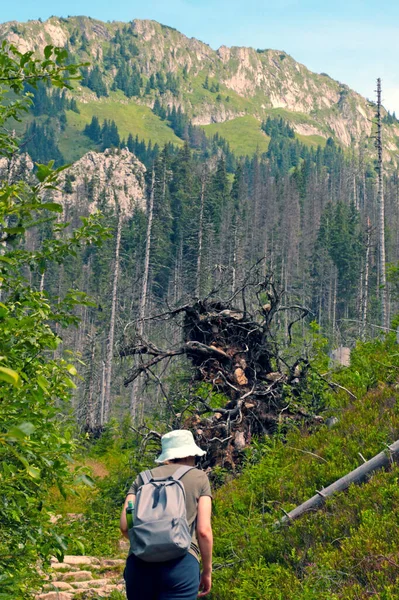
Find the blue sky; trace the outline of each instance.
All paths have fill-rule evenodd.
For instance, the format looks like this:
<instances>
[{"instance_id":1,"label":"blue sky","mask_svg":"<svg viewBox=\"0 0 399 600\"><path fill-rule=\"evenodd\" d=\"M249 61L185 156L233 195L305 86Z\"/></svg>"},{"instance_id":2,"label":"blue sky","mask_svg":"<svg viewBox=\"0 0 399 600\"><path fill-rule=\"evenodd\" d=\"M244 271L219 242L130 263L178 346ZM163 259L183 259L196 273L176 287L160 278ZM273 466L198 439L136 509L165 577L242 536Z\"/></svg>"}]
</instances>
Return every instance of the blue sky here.
<instances>
[{"instance_id":1,"label":"blue sky","mask_svg":"<svg viewBox=\"0 0 399 600\"><path fill-rule=\"evenodd\" d=\"M15 2L4 2L0 10L0 21L18 20L23 21L40 17L44 20L53 14L58 16L85 15L104 20L116 20L127 21L137 18L149 18L174 27L190 37L195 37L215 48L224 45L252 46L256 48L272 48L284 50L313 71L324 72L348 85L369 98L374 98L375 81L378 76L382 77L384 105L399 115L399 3L395 0L269 0L124 0L68 0L64 3L57 3L52 0L19 0Z\"/></svg>"}]
</instances>

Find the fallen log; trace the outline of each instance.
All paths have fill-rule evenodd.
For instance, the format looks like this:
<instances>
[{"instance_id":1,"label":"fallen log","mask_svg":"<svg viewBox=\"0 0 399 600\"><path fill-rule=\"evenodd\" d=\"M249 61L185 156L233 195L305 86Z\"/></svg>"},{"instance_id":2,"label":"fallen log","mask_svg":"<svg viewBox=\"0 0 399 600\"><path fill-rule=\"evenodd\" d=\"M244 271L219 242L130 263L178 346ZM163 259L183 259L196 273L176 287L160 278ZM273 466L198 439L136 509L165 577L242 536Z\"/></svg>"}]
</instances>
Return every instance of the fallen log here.
<instances>
[{"instance_id":1,"label":"fallen log","mask_svg":"<svg viewBox=\"0 0 399 600\"><path fill-rule=\"evenodd\" d=\"M315 495L289 512L279 521L275 525L281 525L289 523L295 519L312 510L318 509L323 505L326 498L330 497L337 492L343 491L349 487L352 483L362 483L370 475L374 472L388 466L392 462L394 458L399 456L399 440L387 447L387 449L381 452L352 471L320 491L316 491Z\"/></svg>"}]
</instances>

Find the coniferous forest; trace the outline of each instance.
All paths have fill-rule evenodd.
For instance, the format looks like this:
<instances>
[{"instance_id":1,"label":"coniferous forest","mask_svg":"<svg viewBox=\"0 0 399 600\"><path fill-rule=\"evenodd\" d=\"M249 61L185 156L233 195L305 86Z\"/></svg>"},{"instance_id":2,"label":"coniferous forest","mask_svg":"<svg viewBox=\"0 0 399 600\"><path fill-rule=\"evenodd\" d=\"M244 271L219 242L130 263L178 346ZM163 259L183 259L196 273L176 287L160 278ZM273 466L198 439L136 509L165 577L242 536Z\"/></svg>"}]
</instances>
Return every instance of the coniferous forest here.
<instances>
[{"instance_id":1,"label":"coniferous forest","mask_svg":"<svg viewBox=\"0 0 399 600\"><path fill-rule=\"evenodd\" d=\"M83 308L81 325L66 338L86 359L90 356L90 373L80 385L76 397L76 415L81 425L92 429L103 425L99 401L104 395L102 370L112 368L112 385L109 391L107 415L121 416L130 405L131 393L122 385L132 364L120 352L137 330L167 346L178 342L178 332L161 327L161 331L149 320L150 316L187 303L191 299L210 296L220 299L229 298L243 286L255 265L259 264L265 275L271 273L284 295L284 304L305 307L309 310L305 323L317 322L331 349L340 346L352 347L357 339L374 339L381 326L381 287L378 256L378 206L376 194L376 173L372 162L365 163L359 150L347 154L330 138L323 147L309 149L293 138L292 131L283 121L269 119L263 126L272 135L268 153L235 159L228 170L223 150L218 146L202 152L189 146L154 148L129 140L128 146L146 165L146 208L136 208L132 215L118 214L118 207L103 205L106 222L114 232L103 248L82 252L61 270L57 269L46 275L42 284L52 294L75 285L94 298L95 306ZM385 184L387 262L392 265L389 283L389 318L393 317L397 308L395 292L395 265L398 261L398 187L397 174L386 175ZM288 344L288 325L295 316L292 308L279 320L277 336L283 346ZM68 222L87 212L87 203L69 207ZM90 129L105 137L112 134L112 124L104 123ZM93 200L96 196L96 180L87 180L87 196ZM111 360L108 346L111 327L113 331L114 347ZM299 343L305 325L297 324L294 328ZM152 412L153 389L144 405ZM88 395L95 403L94 413L87 406ZM118 260L118 280L110 278L110 272L114 273ZM116 235L120 226L120 240Z\"/></svg>"},{"instance_id":2,"label":"coniferous forest","mask_svg":"<svg viewBox=\"0 0 399 600\"><path fill-rule=\"evenodd\" d=\"M92 65L85 59L93 41L74 28L64 49L47 45L40 56L6 43L0 49L0 518L0 599L56 598L124 598L122 575L126 547L119 541L119 510L134 474L152 465L163 433L178 428L190 428L207 454L202 463L214 488L215 580L211 598L363 600L373 595L384 600L397 599L397 449L392 444L398 439L399 185L396 163L386 156L383 127L396 127L397 118L374 103L371 133L346 146L332 135L310 140L298 134L287 115L266 112L257 132L268 145L242 154L218 131L206 132L180 100L190 76L186 64L178 73L157 66L149 76L142 65L141 39L127 25L112 36L106 54L97 53ZM123 96L123 102L151 99L145 114L173 138L165 143L119 125L118 117L101 112L102 103ZM324 493L329 486L384 450L383 467L331 497ZM216 105L236 101L211 72L201 75L201 92L212 96ZM98 102L98 113L80 121L86 105L76 93L77 85L87 90L89 102ZM317 508L294 519L291 512L316 494ZM70 165L64 156L71 151L64 139L76 144L81 156ZM67 565L77 565L87 579L78 586Z\"/></svg>"}]
</instances>

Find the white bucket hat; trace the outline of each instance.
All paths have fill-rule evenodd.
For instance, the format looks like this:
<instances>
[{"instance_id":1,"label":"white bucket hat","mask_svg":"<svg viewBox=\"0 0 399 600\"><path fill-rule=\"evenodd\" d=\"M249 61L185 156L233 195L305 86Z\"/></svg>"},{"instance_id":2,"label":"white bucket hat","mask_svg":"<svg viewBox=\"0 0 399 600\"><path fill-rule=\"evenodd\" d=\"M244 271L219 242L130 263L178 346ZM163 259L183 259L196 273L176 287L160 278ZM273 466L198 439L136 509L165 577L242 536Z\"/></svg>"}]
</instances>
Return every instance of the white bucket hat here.
<instances>
[{"instance_id":1,"label":"white bucket hat","mask_svg":"<svg viewBox=\"0 0 399 600\"><path fill-rule=\"evenodd\" d=\"M192 456L202 456L206 454L206 452L197 446L194 440L193 434L187 430L174 430L161 437L162 451L159 457L154 461L157 463L162 463L170 460L189 457Z\"/></svg>"}]
</instances>

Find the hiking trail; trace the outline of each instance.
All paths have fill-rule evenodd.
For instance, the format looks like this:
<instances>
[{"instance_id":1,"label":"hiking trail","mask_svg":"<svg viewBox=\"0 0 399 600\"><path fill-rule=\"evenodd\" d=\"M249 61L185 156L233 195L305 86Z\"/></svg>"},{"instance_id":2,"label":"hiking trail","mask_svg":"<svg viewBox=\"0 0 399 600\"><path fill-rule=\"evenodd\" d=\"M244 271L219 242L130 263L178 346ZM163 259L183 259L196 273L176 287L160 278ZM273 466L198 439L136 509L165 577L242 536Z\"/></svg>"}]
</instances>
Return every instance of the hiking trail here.
<instances>
[{"instance_id":1,"label":"hiking trail","mask_svg":"<svg viewBox=\"0 0 399 600\"><path fill-rule=\"evenodd\" d=\"M42 592L36 595L36 600L68 600L98 598L109 598L110 594L115 591L123 592L125 588L123 577L123 572L126 560L122 558L111 559L86 556L66 555L62 563L54 558L51 562L51 569Z\"/></svg>"}]
</instances>

